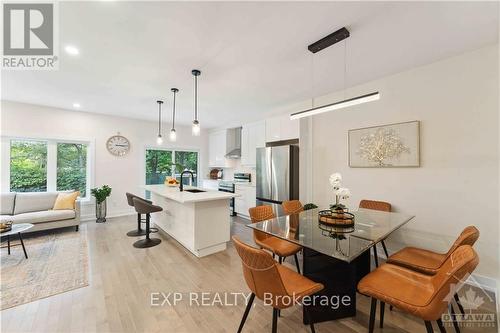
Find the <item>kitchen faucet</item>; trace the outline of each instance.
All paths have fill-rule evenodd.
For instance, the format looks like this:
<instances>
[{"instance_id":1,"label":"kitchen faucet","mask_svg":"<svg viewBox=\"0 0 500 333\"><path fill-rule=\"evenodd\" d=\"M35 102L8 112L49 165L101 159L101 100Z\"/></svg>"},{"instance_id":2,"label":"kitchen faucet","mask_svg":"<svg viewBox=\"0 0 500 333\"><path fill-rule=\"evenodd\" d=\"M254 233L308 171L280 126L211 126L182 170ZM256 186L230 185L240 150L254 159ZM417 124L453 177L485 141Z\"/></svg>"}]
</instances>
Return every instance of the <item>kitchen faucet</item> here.
<instances>
[{"instance_id":1,"label":"kitchen faucet","mask_svg":"<svg viewBox=\"0 0 500 333\"><path fill-rule=\"evenodd\" d=\"M191 179L193 183L194 181L194 175L192 171L186 170L182 172L180 176L180 188L179 186L181 193L183 190L183 177L185 173L187 173L191 174Z\"/></svg>"}]
</instances>

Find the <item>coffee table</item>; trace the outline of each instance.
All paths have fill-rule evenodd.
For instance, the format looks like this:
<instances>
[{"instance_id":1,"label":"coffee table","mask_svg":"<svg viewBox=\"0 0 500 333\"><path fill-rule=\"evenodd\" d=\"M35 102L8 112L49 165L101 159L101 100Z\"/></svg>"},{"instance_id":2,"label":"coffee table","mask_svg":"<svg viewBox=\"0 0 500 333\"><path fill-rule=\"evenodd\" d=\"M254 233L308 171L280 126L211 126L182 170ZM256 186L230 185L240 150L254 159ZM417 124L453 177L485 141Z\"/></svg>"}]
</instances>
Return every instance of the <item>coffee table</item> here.
<instances>
[{"instance_id":1,"label":"coffee table","mask_svg":"<svg viewBox=\"0 0 500 333\"><path fill-rule=\"evenodd\" d=\"M21 233L26 231L32 228L35 225L28 223L21 223L19 224L12 224L12 228L9 232L0 233L0 237L2 238L6 237L7 241L8 255L10 255L10 246L11 248L10 240L11 236L15 236L17 234L18 237L20 241L20 244L22 246L24 254L26 259L28 259L28 257L22 237ZM20 245L16 244L15 246ZM6 246L2 246L2 248L4 247Z\"/></svg>"}]
</instances>

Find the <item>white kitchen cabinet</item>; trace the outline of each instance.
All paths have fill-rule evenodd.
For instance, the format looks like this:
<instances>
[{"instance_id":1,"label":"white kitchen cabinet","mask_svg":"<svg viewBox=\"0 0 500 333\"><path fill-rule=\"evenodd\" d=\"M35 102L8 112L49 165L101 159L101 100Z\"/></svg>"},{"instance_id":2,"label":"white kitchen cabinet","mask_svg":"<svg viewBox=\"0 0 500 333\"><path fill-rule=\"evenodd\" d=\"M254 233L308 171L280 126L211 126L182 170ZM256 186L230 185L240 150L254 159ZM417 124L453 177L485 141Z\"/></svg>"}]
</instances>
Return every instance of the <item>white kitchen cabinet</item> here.
<instances>
[{"instance_id":1,"label":"white kitchen cabinet","mask_svg":"<svg viewBox=\"0 0 500 333\"><path fill-rule=\"evenodd\" d=\"M209 167L225 167L226 161L225 157L226 151L226 130L219 131L213 132L209 134Z\"/></svg>"},{"instance_id":2,"label":"white kitchen cabinet","mask_svg":"<svg viewBox=\"0 0 500 333\"><path fill-rule=\"evenodd\" d=\"M268 142L288 140L295 139L299 139L299 120L291 120L288 114L282 116L274 117L266 120L265 126L266 128L266 141Z\"/></svg>"},{"instance_id":3,"label":"white kitchen cabinet","mask_svg":"<svg viewBox=\"0 0 500 333\"><path fill-rule=\"evenodd\" d=\"M235 194L240 195L235 198L235 210L238 215L245 218L249 218L249 214L248 210L252 207L255 207L256 203L256 186L237 184L235 186Z\"/></svg>"},{"instance_id":4,"label":"white kitchen cabinet","mask_svg":"<svg viewBox=\"0 0 500 333\"><path fill-rule=\"evenodd\" d=\"M265 122L260 122L243 125L242 131L241 152L241 165L249 167L256 167L256 149L261 147L265 147L265 135L266 137L265 128Z\"/></svg>"}]
</instances>

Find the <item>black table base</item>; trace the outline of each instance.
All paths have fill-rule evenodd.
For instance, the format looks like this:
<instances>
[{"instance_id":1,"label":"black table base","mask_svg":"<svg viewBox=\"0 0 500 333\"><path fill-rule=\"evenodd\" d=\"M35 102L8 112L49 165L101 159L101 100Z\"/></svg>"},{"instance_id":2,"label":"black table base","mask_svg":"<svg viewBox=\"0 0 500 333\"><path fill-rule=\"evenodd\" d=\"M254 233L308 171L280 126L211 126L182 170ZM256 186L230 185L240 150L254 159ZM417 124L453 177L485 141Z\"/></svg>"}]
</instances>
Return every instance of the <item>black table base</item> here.
<instances>
[{"instance_id":1,"label":"black table base","mask_svg":"<svg viewBox=\"0 0 500 333\"><path fill-rule=\"evenodd\" d=\"M311 297L310 301L315 301L315 304L304 304L303 315L303 323L309 325L309 320L316 323L344 318L351 317L356 315L356 295L357 285L361 278L370 272L370 251L368 250L349 263L343 261L304 247L303 250L303 275L314 281L324 285L324 289ZM307 316L305 311L308 311Z\"/></svg>"},{"instance_id":2,"label":"black table base","mask_svg":"<svg viewBox=\"0 0 500 333\"><path fill-rule=\"evenodd\" d=\"M2 248L7 247L8 251L8 255L12 254L11 253L11 247L21 245L24 253L25 258L28 259L27 251L26 250L21 233L17 233L18 237L20 241L20 244L11 245L10 235L2 236L7 238L7 246L2 246Z\"/></svg>"}]
</instances>

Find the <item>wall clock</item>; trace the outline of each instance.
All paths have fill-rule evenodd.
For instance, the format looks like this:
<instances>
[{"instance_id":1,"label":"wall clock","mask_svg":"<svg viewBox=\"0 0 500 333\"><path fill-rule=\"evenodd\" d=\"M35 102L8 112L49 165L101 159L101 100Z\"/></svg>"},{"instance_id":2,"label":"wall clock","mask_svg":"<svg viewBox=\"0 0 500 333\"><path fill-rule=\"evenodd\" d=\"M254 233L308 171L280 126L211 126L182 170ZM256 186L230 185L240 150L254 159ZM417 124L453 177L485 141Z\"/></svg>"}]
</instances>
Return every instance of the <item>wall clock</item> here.
<instances>
[{"instance_id":1,"label":"wall clock","mask_svg":"<svg viewBox=\"0 0 500 333\"><path fill-rule=\"evenodd\" d=\"M127 154L129 152L130 148L130 143L128 139L119 134L113 136L108 139L106 145L107 149L112 155L119 156L123 156Z\"/></svg>"}]
</instances>

